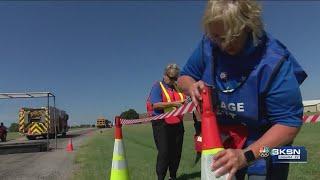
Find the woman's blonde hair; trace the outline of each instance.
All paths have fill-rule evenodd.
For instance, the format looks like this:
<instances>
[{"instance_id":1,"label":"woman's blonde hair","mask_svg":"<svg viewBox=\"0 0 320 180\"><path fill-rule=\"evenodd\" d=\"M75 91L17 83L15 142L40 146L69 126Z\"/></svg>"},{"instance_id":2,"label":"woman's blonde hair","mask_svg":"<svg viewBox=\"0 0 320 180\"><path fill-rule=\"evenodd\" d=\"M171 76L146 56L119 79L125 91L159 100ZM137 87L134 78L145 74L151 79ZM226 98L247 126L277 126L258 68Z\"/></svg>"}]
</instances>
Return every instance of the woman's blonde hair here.
<instances>
[{"instance_id":1,"label":"woman's blonde hair","mask_svg":"<svg viewBox=\"0 0 320 180\"><path fill-rule=\"evenodd\" d=\"M230 43L234 38L238 36L243 32L246 27L251 31L255 47L259 43L259 39L263 34L263 24L261 18L261 8L256 1L250 0L209 0L203 18L203 27L205 32L207 36L211 37L210 30L211 23L215 22L220 21L222 22L226 31L224 38L226 44Z\"/></svg>"}]
</instances>

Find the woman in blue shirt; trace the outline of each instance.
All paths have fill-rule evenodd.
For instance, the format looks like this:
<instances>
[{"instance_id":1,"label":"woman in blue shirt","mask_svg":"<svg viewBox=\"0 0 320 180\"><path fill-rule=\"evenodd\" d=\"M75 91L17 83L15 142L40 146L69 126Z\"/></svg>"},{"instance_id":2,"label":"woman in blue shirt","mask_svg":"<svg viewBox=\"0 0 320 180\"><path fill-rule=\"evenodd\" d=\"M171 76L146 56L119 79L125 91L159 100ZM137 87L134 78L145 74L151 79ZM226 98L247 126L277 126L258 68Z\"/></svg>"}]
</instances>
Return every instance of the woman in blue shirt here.
<instances>
[{"instance_id":1,"label":"woman in blue shirt","mask_svg":"<svg viewBox=\"0 0 320 180\"><path fill-rule=\"evenodd\" d=\"M303 106L299 87L307 75L284 45L264 31L261 19L261 9L255 1L231 1L219 0L217 1L209 1L203 17L203 25L205 33L201 41L183 68L178 84L186 94L190 95L196 106L201 99L201 92L206 84L212 86L217 93L219 103L218 122L220 126L232 125L245 127L248 137L242 149L227 149L218 153L214 159L213 170L217 170L215 175L220 176L230 172L230 179L232 175L241 180L247 174L250 180L255 179L287 179L289 165L285 164L272 164L269 159L259 157L259 151L264 147L272 148L290 144L298 133L302 123Z\"/></svg>"}]
</instances>

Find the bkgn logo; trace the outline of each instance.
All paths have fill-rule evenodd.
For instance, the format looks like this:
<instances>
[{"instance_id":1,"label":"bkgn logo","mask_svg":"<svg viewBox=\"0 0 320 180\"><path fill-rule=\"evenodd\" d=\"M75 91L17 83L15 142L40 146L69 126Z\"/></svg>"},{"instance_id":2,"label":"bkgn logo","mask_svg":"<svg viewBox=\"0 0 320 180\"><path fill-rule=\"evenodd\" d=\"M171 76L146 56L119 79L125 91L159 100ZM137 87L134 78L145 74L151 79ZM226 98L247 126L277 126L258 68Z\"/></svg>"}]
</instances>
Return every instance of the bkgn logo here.
<instances>
[{"instance_id":1,"label":"bkgn logo","mask_svg":"<svg viewBox=\"0 0 320 180\"><path fill-rule=\"evenodd\" d=\"M305 148L306 147L298 146L284 146L286 147L282 147L270 149L269 147L264 147L260 148L259 153L260 157L267 158L265 157L271 156L273 164L274 163L306 163L307 161L307 152Z\"/></svg>"}]
</instances>

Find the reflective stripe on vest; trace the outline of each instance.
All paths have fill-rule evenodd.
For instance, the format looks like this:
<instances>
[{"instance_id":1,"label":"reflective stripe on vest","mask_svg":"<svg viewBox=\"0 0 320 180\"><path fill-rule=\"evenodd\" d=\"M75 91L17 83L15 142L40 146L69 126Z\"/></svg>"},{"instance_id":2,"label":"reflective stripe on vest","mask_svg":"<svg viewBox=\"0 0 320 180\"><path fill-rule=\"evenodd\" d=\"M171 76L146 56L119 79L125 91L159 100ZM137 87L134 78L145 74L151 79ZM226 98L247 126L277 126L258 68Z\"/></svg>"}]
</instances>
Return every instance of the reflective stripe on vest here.
<instances>
[{"instance_id":1,"label":"reflective stripe on vest","mask_svg":"<svg viewBox=\"0 0 320 180\"><path fill-rule=\"evenodd\" d=\"M161 81L160 84L163 94L164 93L167 100L167 102L171 102L171 99L166 89L162 83Z\"/></svg>"},{"instance_id":2,"label":"reflective stripe on vest","mask_svg":"<svg viewBox=\"0 0 320 180\"><path fill-rule=\"evenodd\" d=\"M167 90L164 86L162 82L160 82L160 84L162 91L165 95L167 102L172 102L171 98ZM180 91L174 83L174 87L177 92L179 96L181 101L184 101L184 97L182 93ZM171 110L176 108L170 108Z\"/></svg>"}]
</instances>

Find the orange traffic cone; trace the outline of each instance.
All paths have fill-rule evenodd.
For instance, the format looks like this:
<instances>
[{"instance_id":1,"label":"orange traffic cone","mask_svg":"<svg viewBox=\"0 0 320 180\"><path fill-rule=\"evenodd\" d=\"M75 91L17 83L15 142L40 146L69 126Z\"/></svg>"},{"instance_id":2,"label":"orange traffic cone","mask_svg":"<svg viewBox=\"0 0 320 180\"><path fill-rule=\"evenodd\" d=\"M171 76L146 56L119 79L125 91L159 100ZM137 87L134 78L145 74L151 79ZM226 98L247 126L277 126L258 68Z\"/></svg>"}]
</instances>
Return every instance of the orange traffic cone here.
<instances>
[{"instance_id":1,"label":"orange traffic cone","mask_svg":"<svg viewBox=\"0 0 320 180\"><path fill-rule=\"evenodd\" d=\"M120 118L119 116L115 117L115 139L113 155L111 173L110 180L130 180L128 167L126 159L124 145L122 139L122 132Z\"/></svg>"},{"instance_id":2,"label":"orange traffic cone","mask_svg":"<svg viewBox=\"0 0 320 180\"><path fill-rule=\"evenodd\" d=\"M224 175L217 178L214 174L216 173L211 170L211 166L213 161L213 156L224 149L222 143L217 123L216 114L216 106L212 106L212 102L211 95L212 92L210 88L206 86L204 91L202 93L202 110L201 115L202 123L201 127L202 135L202 145L201 168L201 180L226 180L229 174Z\"/></svg>"},{"instance_id":3,"label":"orange traffic cone","mask_svg":"<svg viewBox=\"0 0 320 180\"><path fill-rule=\"evenodd\" d=\"M72 138L70 138L66 148L67 153L68 152L72 152L73 150Z\"/></svg>"}]
</instances>

